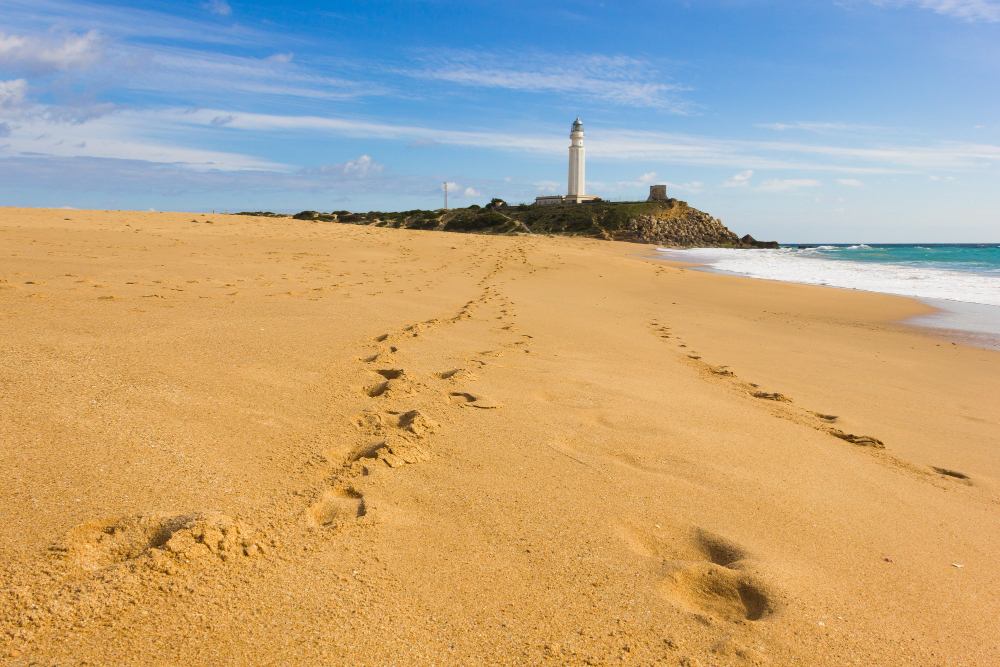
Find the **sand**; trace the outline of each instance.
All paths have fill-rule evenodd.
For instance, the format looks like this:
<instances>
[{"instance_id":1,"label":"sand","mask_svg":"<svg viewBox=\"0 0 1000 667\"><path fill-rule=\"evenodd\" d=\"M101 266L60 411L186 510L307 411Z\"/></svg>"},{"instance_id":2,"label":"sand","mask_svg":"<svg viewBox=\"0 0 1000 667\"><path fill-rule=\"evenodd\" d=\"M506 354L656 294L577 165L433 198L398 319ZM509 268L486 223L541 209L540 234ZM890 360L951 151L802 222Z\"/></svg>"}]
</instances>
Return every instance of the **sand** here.
<instances>
[{"instance_id":1,"label":"sand","mask_svg":"<svg viewBox=\"0 0 1000 667\"><path fill-rule=\"evenodd\" d=\"M1000 353L943 340L898 321L929 309L905 298L715 275L644 257L646 246L566 238L477 236L207 214L0 209L0 585L0 663L18 665L350 664L998 665L1000 514Z\"/></svg>"}]
</instances>

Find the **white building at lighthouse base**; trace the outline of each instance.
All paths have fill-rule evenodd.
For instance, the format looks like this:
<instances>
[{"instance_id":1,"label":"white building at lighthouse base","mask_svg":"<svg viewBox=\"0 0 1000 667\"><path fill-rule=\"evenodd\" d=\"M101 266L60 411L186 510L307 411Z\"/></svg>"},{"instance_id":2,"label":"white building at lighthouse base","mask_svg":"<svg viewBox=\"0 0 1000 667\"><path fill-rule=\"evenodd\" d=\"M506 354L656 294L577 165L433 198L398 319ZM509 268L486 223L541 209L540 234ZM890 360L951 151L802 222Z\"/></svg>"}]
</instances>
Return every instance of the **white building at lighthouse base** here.
<instances>
[{"instance_id":1,"label":"white building at lighthouse base","mask_svg":"<svg viewBox=\"0 0 1000 667\"><path fill-rule=\"evenodd\" d=\"M601 199L600 197L589 195L555 195L553 196L546 196L536 197L535 204L541 206L546 205L577 204L590 202Z\"/></svg>"}]
</instances>

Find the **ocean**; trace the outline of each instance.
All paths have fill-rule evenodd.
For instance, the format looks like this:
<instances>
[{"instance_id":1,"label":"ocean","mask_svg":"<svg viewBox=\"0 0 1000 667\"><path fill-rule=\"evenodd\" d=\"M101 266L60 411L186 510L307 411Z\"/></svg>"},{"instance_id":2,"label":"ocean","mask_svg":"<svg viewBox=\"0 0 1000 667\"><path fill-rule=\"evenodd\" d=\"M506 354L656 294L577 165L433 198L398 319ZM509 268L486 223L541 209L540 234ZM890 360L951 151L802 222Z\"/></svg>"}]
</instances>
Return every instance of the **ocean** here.
<instances>
[{"instance_id":1,"label":"ocean","mask_svg":"<svg viewBox=\"0 0 1000 667\"><path fill-rule=\"evenodd\" d=\"M987 339L979 342L995 348L1000 344L1000 244L829 244L806 247L787 245L775 250L753 250L710 248L682 250L658 248L664 258L676 259L705 265L708 270L757 278L837 287L892 294L917 298L942 310L939 315L916 318L913 323L968 332Z\"/></svg>"}]
</instances>

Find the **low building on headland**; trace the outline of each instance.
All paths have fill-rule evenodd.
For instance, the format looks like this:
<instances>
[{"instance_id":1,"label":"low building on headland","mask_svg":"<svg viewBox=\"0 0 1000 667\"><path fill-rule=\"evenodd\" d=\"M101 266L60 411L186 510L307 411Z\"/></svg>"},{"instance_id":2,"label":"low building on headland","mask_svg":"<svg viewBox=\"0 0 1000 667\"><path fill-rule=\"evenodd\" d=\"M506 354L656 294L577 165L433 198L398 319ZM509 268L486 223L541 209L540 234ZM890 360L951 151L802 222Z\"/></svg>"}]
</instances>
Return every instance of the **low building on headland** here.
<instances>
[{"instance_id":1,"label":"low building on headland","mask_svg":"<svg viewBox=\"0 0 1000 667\"><path fill-rule=\"evenodd\" d=\"M664 201L668 201L666 185L651 185L649 196L646 202Z\"/></svg>"}]
</instances>

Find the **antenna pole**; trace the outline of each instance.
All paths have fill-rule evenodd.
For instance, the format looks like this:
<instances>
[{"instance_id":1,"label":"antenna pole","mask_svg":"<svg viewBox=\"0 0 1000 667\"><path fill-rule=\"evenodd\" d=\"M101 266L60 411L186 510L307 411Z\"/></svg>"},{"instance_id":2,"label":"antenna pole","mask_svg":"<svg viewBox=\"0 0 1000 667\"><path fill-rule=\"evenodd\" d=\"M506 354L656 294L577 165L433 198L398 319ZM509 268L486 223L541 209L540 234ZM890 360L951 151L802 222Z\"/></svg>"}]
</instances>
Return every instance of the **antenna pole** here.
<instances>
[{"instance_id":1,"label":"antenna pole","mask_svg":"<svg viewBox=\"0 0 1000 667\"><path fill-rule=\"evenodd\" d=\"M448 210L448 184L446 180L444 183L444 206L445 210Z\"/></svg>"}]
</instances>

